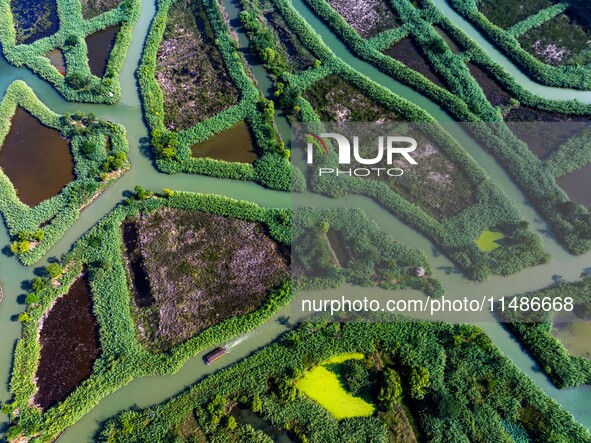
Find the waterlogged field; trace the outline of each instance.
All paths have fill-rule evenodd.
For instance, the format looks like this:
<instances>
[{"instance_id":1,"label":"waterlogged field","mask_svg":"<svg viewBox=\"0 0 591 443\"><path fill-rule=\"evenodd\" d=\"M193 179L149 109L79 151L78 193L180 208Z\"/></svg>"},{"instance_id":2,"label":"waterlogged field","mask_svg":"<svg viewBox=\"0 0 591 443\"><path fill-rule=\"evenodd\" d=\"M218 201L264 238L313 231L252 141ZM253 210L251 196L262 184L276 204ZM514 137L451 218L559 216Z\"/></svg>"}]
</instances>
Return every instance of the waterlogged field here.
<instances>
[{"instance_id":1,"label":"waterlogged field","mask_svg":"<svg viewBox=\"0 0 591 443\"><path fill-rule=\"evenodd\" d=\"M59 28L59 20L57 12L57 0L11 0L10 4L15 21L16 39L16 44L26 44L31 43L41 38L49 36L55 33Z\"/></svg>"},{"instance_id":2,"label":"waterlogged field","mask_svg":"<svg viewBox=\"0 0 591 443\"><path fill-rule=\"evenodd\" d=\"M117 73L135 54L127 54L133 25L141 13L142 33L133 34L145 46L140 68L136 71L147 129L124 113L141 112L128 94L120 107L96 107L99 114L134 123L129 140L155 155L155 168L168 173L208 174L225 181L179 174L164 179L144 160L128 181L97 202L76 227L78 241L70 248L67 236L37 277L21 286L28 308L17 316L24 338L17 342L9 391L15 397L1 406L11 421L6 439L14 443L66 441L82 428L67 429L89 413L92 424L112 412L102 399L139 377L171 375L190 360L191 369L150 390L151 403L201 380L164 404L117 415L89 438L105 442L591 442L588 430L573 419L581 409L565 401L563 409L540 389L552 384L536 374L531 379L523 374L536 364L523 353L519 369L507 359L480 328L440 323L341 322L299 323L280 311L291 300L291 284L299 290L335 287L347 283L384 289L414 289L436 298L444 292L441 281L460 282L459 275L481 282L491 275L505 276L552 260L547 250L561 251L555 237L573 255L591 250L590 151L583 136L550 125L591 121L591 108L579 101L546 100L527 89L428 0L158 0L154 18L143 14L151 5L137 0L6 0L0 38L7 63L27 67L52 84L67 100L114 104L121 97ZM22 82L10 87L1 105L0 206L11 235L11 251L28 265L44 258L88 205L130 167L124 127L78 112L56 115L38 101ZM590 6L583 0L449 0L535 82L591 90L587 68L591 61ZM418 134L417 166L400 159L393 165L406 171L403 176L366 181L352 177L341 188L334 181L306 177L292 165L287 122L431 122L453 120L499 124L473 137L483 144L467 148L443 131ZM576 283L559 282L523 297L574 298L574 309L569 320L548 314L532 324L507 317L509 330L537 362L541 370L559 388L591 384L590 278ZM288 190L322 194L318 200L365 195L430 241L435 253L421 251L389 237L363 212L330 208L306 217L301 227L287 208ZM262 206L218 197L163 189L161 193L136 185L165 187L168 181L201 192L230 193L260 200ZM200 352L225 345L231 352L211 367L201 366ZM141 381L119 393L124 402L136 398ZM500 277L492 283L502 292L513 283ZM134 88L133 68L122 71L128 76L122 86ZM488 150L508 176L480 154ZM100 220L107 205L112 211L91 229L85 220ZM526 194L527 207L507 195ZM522 124L541 122L544 130ZM328 154L318 161L331 166ZM241 361L221 372L222 365Z\"/></svg>"},{"instance_id":3,"label":"waterlogged field","mask_svg":"<svg viewBox=\"0 0 591 443\"><path fill-rule=\"evenodd\" d=\"M167 19L165 32L157 54L156 78L162 91L164 102L164 123L168 130L183 130L211 117L237 103L240 96L239 92L232 82L224 64L220 51L215 44L215 35L205 11L205 7L202 2L189 0L175 0L170 7Z\"/></svg>"}]
</instances>

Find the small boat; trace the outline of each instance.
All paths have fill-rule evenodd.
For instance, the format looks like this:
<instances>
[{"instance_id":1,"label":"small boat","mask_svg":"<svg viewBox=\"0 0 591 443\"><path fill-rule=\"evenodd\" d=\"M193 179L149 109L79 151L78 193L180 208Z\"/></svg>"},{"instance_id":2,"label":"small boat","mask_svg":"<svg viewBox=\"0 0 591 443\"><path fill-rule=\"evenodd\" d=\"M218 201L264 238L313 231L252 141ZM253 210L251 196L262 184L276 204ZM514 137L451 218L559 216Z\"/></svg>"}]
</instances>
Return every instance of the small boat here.
<instances>
[{"instance_id":1,"label":"small boat","mask_svg":"<svg viewBox=\"0 0 591 443\"><path fill-rule=\"evenodd\" d=\"M223 356L228 352L226 348L222 347L218 347L204 356L203 358L205 363L208 365L212 363Z\"/></svg>"}]
</instances>

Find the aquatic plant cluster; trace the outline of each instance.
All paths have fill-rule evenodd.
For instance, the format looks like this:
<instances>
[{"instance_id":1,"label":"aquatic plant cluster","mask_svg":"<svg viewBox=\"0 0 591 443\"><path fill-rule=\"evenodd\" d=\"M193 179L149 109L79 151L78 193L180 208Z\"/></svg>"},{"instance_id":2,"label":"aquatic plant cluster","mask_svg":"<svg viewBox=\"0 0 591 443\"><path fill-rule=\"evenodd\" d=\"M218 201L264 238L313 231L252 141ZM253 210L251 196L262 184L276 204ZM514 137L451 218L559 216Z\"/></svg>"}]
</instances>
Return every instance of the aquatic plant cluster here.
<instances>
[{"instance_id":1,"label":"aquatic plant cluster","mask_svg":"<svg viewBox=\"0 0 591 443\"><path fill-rule=\"evenodd\" d=\"M373 64L385 73L417 90L433 100L459 121L471 123L467 129L480 145L501 162L505 168L551 225L563 245L571 252L581 254L591 249L591 234L588 229L591 216L587 208L572 203L567 195L557 184L553 174L503 123L502 110L494 107L484 97L483 92L465 65L466 61L473 60L526 104L543 110L568 114L574 118L591 115L591 106L575 101L556 101L546 100L524 92L508 74L446 18L437 9L429 0L423 0L421 9L414 8L410 1L397 2L395 8L406 23L413 24L407 28L421 45L422 50L438 74L443 77L449 86L448 90L434 84L423 75L409 68L400 62L380 52L406 35L399 32L385 33L384 38L364 39L324 0L307 0L310 6L347 44L356 55ZM434 28L435 23L444 29L463 46L466 41L466 51L460 54L454 54ZM576 169L584 167L586 159L577 159ZM486 125L475 124L479 122L491 123ZM385 44L386 37L389 44Z\"/></svg>"},{"instance_id":2,"label":"aquatic plant cluster","mask_svg":"<svg viewBox=\"0 0 591 443\"><path fill-rule=\"evenodd\" d=\"M50 441L78 420L103 398L140 376L173 374L190 358L209 346L227 341L250 330L268 320L270 316L292 298L289 278L268 290L264 302L255 311L225 319L164 352L153 353L138 340L138 326L132 312L133 296L130 291L124 255L121 225L128 218L168 208L198 212L264 224L273 240L289 246L290 238L289 226L290 216L289 210L262 208L252 203L233 200L223 197L168 191L161 195L154 195L138 189L138 193L119 206L80 239L69 253L61 258L60 272L56 274L48 271L44 277L39 277L31 283L35 296L29 297L30 304L20 319L23 323L23 337L16 346L10 389L15 399L3 409L13 414L13 436L23 433L40 441ZM29 402L37 391L35 376L42 350L38 337L38 331L43 317L57 299L67 293L69 288L84 270L87 272L93 300L93 311L98 324L100 344L100 357L94 363L92 375L81 383L63 400L43 412Z\"/></svg>"},{"instance_id":3,"label":"aquatic plant cluster","mask_svg":"<svg viewBox=\"0 0 591 443\"><path fill-rule=\"evenodd\" d=\"M557 338L552 335L552 328L554 323L553 312L549 312L537 314L538 318L531 319L532 313L526 314L510 311L504 315L504 320L508 321L507 326L525 348L539 363L542 369L557 387L566 388L584 384L591 384L591 361L581 356L573 356L569 351ZM591 318L591 277L585 275L581 281L573 283L560 283L556 286L522 295L531 298L537 297L538 299L549 298L550 300L571 297L575 302L575 312L571 322L585 322ZM585 340L584 336L579 340Z\"/></svg>"},{"instance_id":4,"label":"aquatic plant cluster","mask_svg":"<svg viewBox=\"0 0 591 443\"><path fill-rule=\"evenodd\" d=\"M394 433L388 422L401 404L414 412L417 433L435 441L473 442L514 442L510 434L518 430L536 441L588 441L591 437L587 430L550 400L499 351L478 327L432 323L361 323L306 323L280 337L275 343L234 365L206 378L172 400L146 410L125 412L105 424L100 442L124 442L189 440L201 436L209 441L230 441L253 433L250 424L237 421L231 411L237 408L247 408L279 430L286 430L293 441L341 442L345 436L356 441L386 442L401 435ZM330 358L359 352L365 354L370 384L357 400L372 398L378 408L378 416L338 419L327 410L298 390L297 383L320 363L331 369ZM246 441L272 441L259 436ZM336 374L348 380L348 373ZM351 386L346 382L340 386Z\"/></svg>"},{"instance_id":5,"label":"aquatic plant cluster","mask_svg":"<svg viewBox=\"0 0 591 443\"><path fill-rule=\"evenodd\" d=\"M375 102L399 115L405 121L424 122L431 139L436 140L445 156L457 166L468 179L477 196L475 204L455 216L443 219L435 218L419 205L410 201L383 181L354 178L313 177L309 183L312 190L334 197L340 197L346 194L359 194L370 196L408 224L418 229L430 238L444 251L473 279L484 280L491 274L509 274L530 265L546 261L538 239L521 220L515 208L487 176L485 171L473 161L452 137L419 107L395 95L354 70L334 55L288 2L272 0L273 6L299 38L302 43L319 61L316 66L297 74L286 72L279 76L276 82L278 98L283 108L294 111L294 118L304 122L312 123L320 121L317 112L303 96L306 91L332 74L337 75ZM504 233L514 239L507 247L485 253L478 248L475 242L482 232L494 226L500 226ZM252 1L244 4L251 15L260 16L262 10ZM335 166L336 158L329 154L319 166Z\"/></svg>"},{"instance_id":6,"label":"aquatic plant cluster","mask_svg":"<svg viewBox=\"0 0 591 443\"><path fill-rule=\"evenodd\" d=\"M16 81L10 85L0 105L0 147L9 131L12 117L18 108L22 108L31 114L44 125L59 131L61 135L69 140L70 148L74 161L75 179L71 182L57 195L48 199L31 208L20 201L17 191L7 176L0 171L0 211L15 242L12 249L24 264L31 265L41 259L45 254L64 234L79 216L81 209L122 174L129 166L126 156L128 145L124 127L110 122L98 120L93 116L80 113L60 116L47 108L24 82Z\"/></svg>"},{"instance_id":7,"label":"aquatic plant cluster","mask_svg":"<svg viewBox=\"0 0 591 443\"><path fill-rule=\"evenodd\" d=\"M57 0L57 10L60 24L58 32L28 44L16 44L16 28L20 25L14 21L10 0L1 0L0 5L0 41L4 55L8 61L16 66L26 66L50 83L68 100L95 103L116 103L121 95L119 80L119 73L123 65L131 40L132 31L139 14L142 0L124 0L118 7L87 20L83 19L81 2L66 0ZM84 38L114 25L120 25L121 29L117 36L103 77L99 78L91 74L88 61L88 49ZM52 64L47 56L54 48L63 52L67 68L65 77Z\"/></svg>"},{"instance_id":8,"label":"aquatic plant cluster","mask_svg":"<svg viewBox=\"0 0 591 443\"><path fill-rule=\"evenodd\" d=\"M292 266L293 282L298 289L320 289L330 287L337 287L349 281L362 286L378 286L388 289L399 289L414 288L432 296L442 295L444 290L440 283L434 278L424 253L384 236L377 224L362 211L342 208L320 209L303 207L294 209L292 213ZM425 269L425 276L417 277L413 271L419 267ZM335 254L335 249L342 251Z\"/></svg>"},{"instance_id":9,"label":"aquatic plant cluster","mask_svg":"<svg viewBox=\"0 0 591 443\"><path fill-rule=\"evenodd\" d=\"M293 189L297 191L303 189L304 184L299 172L293 168L289 160L289 153L280 137L274 124L274 105L272 101L262 98L248 71L245 61L239 53L217 2L210 0L204 2L207 17L216 37L214 43L220 52L227 71L231 79L240 92L240 101L212 117L181 131L171 131L165 128L164 115L163 93L156 79L157 53L165 32L168 12L174 0L159 0L158 10L149 32L140 66L137 73L143 101L145 119L151 131L151 140L156 158L156 164L160 170L170 173L184 172L208 175L216 177L255 181L267 187L285 191ZM207 158L196 158L191 156L191 146L203 141L233 126L245 119L254 134L259 159L252 164L229 162Z\"/></svg>"}]
</instances>

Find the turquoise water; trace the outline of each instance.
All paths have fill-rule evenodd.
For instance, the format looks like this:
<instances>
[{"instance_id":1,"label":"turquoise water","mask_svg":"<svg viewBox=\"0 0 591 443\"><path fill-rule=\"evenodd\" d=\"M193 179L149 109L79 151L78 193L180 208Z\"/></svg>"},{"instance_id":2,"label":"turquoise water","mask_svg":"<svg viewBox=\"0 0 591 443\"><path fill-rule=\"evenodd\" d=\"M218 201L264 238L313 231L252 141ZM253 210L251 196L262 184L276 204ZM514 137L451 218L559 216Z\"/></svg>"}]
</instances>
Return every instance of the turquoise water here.
<instances>
[{"instance_id":1,"label":"turquoise water","mask_svg":"<svg viewBox=\"0 0 591 443\"><path fill-rule=\"evenodd\" d=\"M449 260L437 252L429 240L414 231L367 198L354 196L338 200L330 200L320 196L306 196L307 201L324 206L361 207L388 233L408 245L425 251L437 277L445 286L449 295L456 297L490 295L508 295L539 288L552 283L551 276L557 274L568 280L576 280L582 270L591 264L591 254L575 257L565 252L548 233L548 228L496 161L473 143L469 143L464 133L438 105L358 59L312 14L301 0L294 0L294 4L334 52L353 67L384 86L419 105L441 122L446 122L451 132L463 141L474 158L514 201L523 218L543 236L545 249L553 255L553 261L549 264L527 269L509 278L495 277L481 284L464 280ZM147 130L143 122L134 74L154 9L154 1L145 1L126 63L121 75L123 98L116 106L67 104L49 85L25 69L15 69L0 58L0 93L15 79L25 80L51 109L61 113L82 110L125 125L128 131L132 169L82 213L81 217L61 240L50 251L47 257L58 256L68 250L76 240L120 201L124 191L132 189L137 184L156 191L165 187L196 192L219 194L252 201L265 206L289 207L292 201L289 194L266 190L255 184L180 174L171 176L158 173L141 147L146 142ZM61 436L60 442L78 443L92 440L102 421L120 411L133 407L144 407L161 402L177 394L203 377L246 356L271 342L288 327L277 320L282 316L290 316L292 321L296 320L297 310L287 307L231 349L228 355L209 366L204 366L200 355L188 361L180 371L171 376L141 378L102 400L93 410ZM3 330L0 339L0 378L5 381L0 389L0 401L8 400L7 384L10 375L11 357L15 342L21 335L20 324L11 319L25 308L16 301L23 292L20 282L33 277L33 268L22 267L15 259L0 255L0 281L5 293L4 302L0 304L0 324ZM481 325L508 357L536 382L538 386L574 414L576 418L587 426L591 426L591 415L585 408L591 401L591 389L584 387L561 391L553 387L534 362L502 327L489 318L481 318ZM261 90L267 92L271 84L262 66L257 64L252 68ZM364 295L382 297L415 295L406 291L393 293L377 289L362 289ZM289 125L279 111L276 115L278 125L285 137L289 134ZM339 289L339 295L360 295L360 288L348 286ZM238 9L228 0L223 0L232 21L237 17ZM0 229L0 246L10 242L5 229ZM248 42L240 32L240 46L246 47ZM568 91L549 88L557 94ZM529 89L528 82L517 77Z\"/></svg>"}]
</instances>

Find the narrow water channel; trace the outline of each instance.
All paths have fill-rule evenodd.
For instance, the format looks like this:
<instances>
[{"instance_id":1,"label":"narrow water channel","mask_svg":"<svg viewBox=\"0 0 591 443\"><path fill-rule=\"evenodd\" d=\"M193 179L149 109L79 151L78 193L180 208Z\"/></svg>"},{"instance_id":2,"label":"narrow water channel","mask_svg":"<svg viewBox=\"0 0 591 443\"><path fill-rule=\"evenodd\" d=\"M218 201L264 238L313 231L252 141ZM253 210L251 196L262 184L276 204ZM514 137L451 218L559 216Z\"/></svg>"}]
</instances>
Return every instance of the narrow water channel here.
<instances>
[{"instance_id":1,"label":"narrow water channel","mask_svg":"<svg viewBox=\"0 0 591 443\"><path fill-rule=\"evenodd\" d=\"M59 113L83 110L125 125L130 143L131 170L83 212L81 217L49 253L47 257L58 256L68 250L77 239L121 200L123 193L138 184L157 191L165 187L196 192L222 194L233 198L246 199L265 206L289 207L292 201L289 194L266 190L255 184L180 174L172 176L158 173L145 153L147 131L143 122L134 73L140 57L143 43L154 12L154 1L146 0L141 14L121 77L123 96L120 102L113 106L71 104L66 102L47 84L27 70L9 67L4 59L0 59L0 94L15 79L24 79L51 109ZM482 294L508 295L550 285L552 274L559 274L566 280L576 280L582 269L591 264L591 255L571 257L550 236L544 239L545 249L553 254L552 264L527 269L512 277L495 277L482 284L465 281L456 271L452 263L439 253L427 239L404 224L373 202L363 197L351 196L337 201L314 195L306 197L306 201L327 207L334 206L361 207L388 233L412 247L424 250L437 278L441 280L450 295L461 297ZM117 412L133 407L145 407L165 401L205 376L239 360L271 342L290 326L279 319L283 316L290 317L291 324L296 321L297 309L286 307L237 346L226 357L206 367L199 356L191 359L174 375L162 377L147 377L136 380L103 400L81 420L62 435L59 443L92 441L102 422ZM0 401L8 400L7 383L10 377L11 357L15 342L21 335L20 325L12 318L24 309L21 282L33 277L33 269L21 266L15 259L0 254L0 281L5 293L4 302L0 304L0 352L5 358L0 359L0 378L5 381L0 389ZM578 420L587 426L591 426L591 415L583 409L591 402L591 388L583 387L562 391L554 388L535 363L500 325L491 320L480 324L503 352L547 393L575 415ZM311 13L302 0L294 0L294 5L337 55L352 66L379 83L424 108L439 121L452 122L441 108L409 88L393 80L368 64L354 57L342 43ZM523 218L540 232L546 232L547 228L522 194L493 159L475 144L467 144L470 153L516 203ZM269 90L270 82L263 67L255 63L253 71L263 92ZM222 0L234 25L240 10L229 0ZM288 137L289 125L278 112L277 123L284 137ZM344 295L359 295L359 288L348 286L338 290ZM5 229L0 229L0 245L9 244L9 239ZM240 47L248 47L246 36L240 32ZM453 125L449 130L459 137L466 135ZM384 296L379 289L367 290L367 295ZM390 292L390 297L399 294Z\"/></svg>"}]
</instances>

